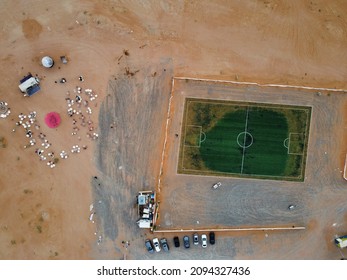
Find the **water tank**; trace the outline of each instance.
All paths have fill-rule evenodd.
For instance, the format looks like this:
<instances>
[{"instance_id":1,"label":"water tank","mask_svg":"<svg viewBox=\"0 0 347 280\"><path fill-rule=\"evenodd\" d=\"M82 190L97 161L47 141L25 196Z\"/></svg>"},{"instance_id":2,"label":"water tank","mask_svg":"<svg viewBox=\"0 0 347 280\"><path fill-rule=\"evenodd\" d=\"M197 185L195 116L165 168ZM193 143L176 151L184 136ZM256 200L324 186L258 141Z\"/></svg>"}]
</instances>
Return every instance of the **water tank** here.
<instances>
[{"instance_id":1,"label":"water tank","mask_svg":"<svg viewBox=\"0 0 347 280\"><path fill-rule=\"evenodd\" d=\"M42 65L47 68L51 68L54 64L54 62L52 58L48 56L46 56L42 58Z\"/></svg>"}]
</instances>

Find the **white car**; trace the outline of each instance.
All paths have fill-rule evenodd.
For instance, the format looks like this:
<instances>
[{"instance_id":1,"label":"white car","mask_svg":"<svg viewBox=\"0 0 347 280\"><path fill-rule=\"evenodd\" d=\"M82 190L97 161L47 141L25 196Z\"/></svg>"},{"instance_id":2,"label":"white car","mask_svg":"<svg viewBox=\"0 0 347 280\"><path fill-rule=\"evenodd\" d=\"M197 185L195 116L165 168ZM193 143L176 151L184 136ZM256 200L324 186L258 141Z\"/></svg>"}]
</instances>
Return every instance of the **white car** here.
<instances>
[{"instance_id":1,"label":"white car","mask_svg":"<svg viewBox=\"0 0 347 280\"><path fill-rule=\"evenodd\" d=\"M216 189L221 186L221 182L219 182L215 183L212 187L214 189Z\"/></svg>"},{"instance_id":2,"label":"white car","mask_svg":"<svg viewBox=\"0 0 347 280\"><path fill-rule=\"evenodd\" d=\"M160 252L161 251L160 242L159 244L159 239L158 238L154 238L153 241L154 248L156 252Z\"/></svg>"},{"instance_id":3,"label":"white car","mask_svg":"<svg viewBox=\"0 0 347 280\"><path fill-rule=\"evenodd\" d=\"M208 247L207 246L207 235L206 234L202 234L201 236L202 246L204 248Z\"/></svg>"}]
</instances>

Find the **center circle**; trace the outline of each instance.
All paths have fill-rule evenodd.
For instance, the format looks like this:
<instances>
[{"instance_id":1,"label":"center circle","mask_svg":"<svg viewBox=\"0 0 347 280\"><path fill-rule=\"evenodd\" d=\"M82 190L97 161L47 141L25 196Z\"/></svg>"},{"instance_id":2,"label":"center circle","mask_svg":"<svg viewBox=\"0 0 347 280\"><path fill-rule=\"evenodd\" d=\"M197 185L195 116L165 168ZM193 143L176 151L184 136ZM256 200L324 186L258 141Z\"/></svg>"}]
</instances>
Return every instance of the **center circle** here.
<instances>
[{"instance_id":1,"label":"center circle","mask_svg":"<svg viewBox=\"0 0 347 280\"><path fill-rule=\"evenodd\" d=\"M237 144L242 148L249 148L253 143L253 136L248 132L241 132L237 137Z\"/></svg>"}]
</instances>

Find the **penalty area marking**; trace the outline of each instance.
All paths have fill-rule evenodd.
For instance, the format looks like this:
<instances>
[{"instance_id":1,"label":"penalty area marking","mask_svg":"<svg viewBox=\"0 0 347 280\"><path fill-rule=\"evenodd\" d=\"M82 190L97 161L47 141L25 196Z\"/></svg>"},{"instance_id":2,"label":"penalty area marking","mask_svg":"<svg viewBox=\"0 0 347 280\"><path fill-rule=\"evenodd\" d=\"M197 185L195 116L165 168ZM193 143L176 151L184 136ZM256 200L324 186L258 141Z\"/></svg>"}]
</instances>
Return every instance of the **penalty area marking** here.
<instances>
[{"instance_id":1,"label":"penalty area marking","mask_svg":"<svg viewBox=\"0 0 347 280\"><path fill-rule=\"evenodd\" d=\"M203 133L201 129L200 134L200 144L206 140L206 135L204 132ZM204 138L202 140L201 137L203 134Z\"/></svg>"},{"instance_id":2,"label":"penalty area marking","mask_svg":"<svg viewBox=\"0 0 347 280\"><path fill-rule=\"evenodd\" d=\"M187 147L195 147L200 148L200 145L202 141L201 140L201 136L203 132L202 131L202 126L194 125L186 125L185 127L184 142L184 146ZM200 129L199 136L199 144L197 145L189 145L185 144L187 132L187 127L196 127ZM205 139L203 140L206 140L206 136L205 134Z\"/></svg>"},{"instance_id":3,"label":"penalty area marking","mask_svg":"<svg viewBox=\"0 0 347 280\"><path fill-rule=\"evenodd\" d=\"M284 147L287 148L289 154L289 148L290 138L288 138L290 137L286 138L283 142Z\"/></svg>"},{"instance_id":4,"label":"penalty area marking","mask_svg":"<svg viewBox=\"0 0 347 280\"><path fill-rule=\"evenodd\" d=\"M188 126L191 127L198 127L200 129L199 136L199 144L197 145L190 145L184 144L185 147L193 147L200 148L202 142L203 143L206 139L206 135L202 130L202 126L195 125L186 125L185 127L185 131L184 140L184 142L186 138L187 128Z\"/></svg>"},{"instance_id":5,"label":"penalty area marking","mask_svg":"<svg viewBox=\"0 0 347 280\"><path fill-rule=\"evenodd\" d=\"M203 131L202 133L202 126L192 125L186 125L185 128L183 147L182 158L182 165L181 163L182 169L187 170L184 166L185 148L187 147L191 147L200 148L202 142L204 142L206 139L206 135ZM192 127L196 127L200 128L199 139L199 144L197 145L187 145L185 144L186 138L187 128L188 126ZM204 135L204 139L202 141L201 137L203 135Z\"/></svg>"}]
</instances>

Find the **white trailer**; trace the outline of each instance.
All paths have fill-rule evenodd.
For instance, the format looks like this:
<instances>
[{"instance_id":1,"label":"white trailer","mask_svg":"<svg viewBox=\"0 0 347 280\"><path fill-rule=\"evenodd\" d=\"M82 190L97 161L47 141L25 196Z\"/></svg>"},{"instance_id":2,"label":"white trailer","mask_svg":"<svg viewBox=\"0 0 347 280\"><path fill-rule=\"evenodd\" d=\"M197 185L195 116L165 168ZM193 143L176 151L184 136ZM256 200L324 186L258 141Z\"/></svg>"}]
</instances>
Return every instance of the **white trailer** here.
<instances>
[{"instance_id":1,"label":"white trailer","mask_svg":"<svg viewBox=\"0 0 347 280\"><path fill-rule=\"evenodd\" d=\"M147 219L141 219L137 221L137 223L140 229L141 228L151 228L151 220Z\"/></svg>"},{"instance_id":2,"label":"white trailer","mask_svg":"<svg viewBox=\"0 0 347 280\"><path fill-rule=\"evenodd\" d=\"M30 73L21 80L20 81L19 87L22 93L24 93L24 96L30 96L40 90L40 85L39 87L40 81L37 77L33 77Z\"/></svg>"}]
</instances>

